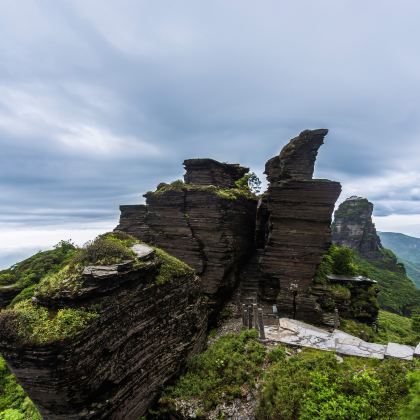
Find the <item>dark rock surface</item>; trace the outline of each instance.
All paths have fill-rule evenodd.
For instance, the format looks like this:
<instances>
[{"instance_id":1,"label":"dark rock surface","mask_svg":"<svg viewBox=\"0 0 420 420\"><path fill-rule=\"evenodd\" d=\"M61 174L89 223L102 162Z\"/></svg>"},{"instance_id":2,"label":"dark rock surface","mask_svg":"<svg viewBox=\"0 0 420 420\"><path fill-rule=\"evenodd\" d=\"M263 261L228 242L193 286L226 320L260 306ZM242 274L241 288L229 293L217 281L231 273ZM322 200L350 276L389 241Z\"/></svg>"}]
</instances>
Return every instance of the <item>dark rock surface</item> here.
<instances>
[{"instance_id":1,"label":"dark rock surface","mask_svg":"<svg viewBox=\"0 0 420 420\"><path fill-rule=\"evenodd\" d=\"M250 170L237 164L222 163L212 159L188 159L183 162L186 172L184 179L185 183L197 185L212 185L223 188L235 188L235 182L244 176Z\"/></svg>"},{"instance_id":2,"label":"dark rock surface","mask_svg":"<svg viewBox=\"0 0 420 420\"><path fill-rule=\"evenodd\" d=\"M306 130L284 147L279 156L271 159L267 162L266 171L270 184L265 197L267 227L259 230L268 232L260 264L262 275L260 295L263 300L277 302L279 314L318 323L322 322L322 312L315 295L310 291L316 269L331 244L331 233L330 226L334 205L341 191L340 183L326 180L313 180L312 177L318 149L323 143L327 130L312 130Z\"/></svg>"},{"instance_id":3,"label":"dark rock surface","mask_svg":"<svg viewBox=\"0 0 420 420\"><path fill-rule=\"evenodd\" d=\"M12 285L8 285L0 286L0 309L7 307L11 302L22 290L22 288L14 284L10 284Z\"/></svg>"},{"instance_id":4,"label":"dark rock surface","mask_svg":"<svg viewBox=\"0 0 420 420\"><path fill-rule=\"evenodd\" d=\"M265 168L265 172L270 183L275 183L284 181L287 179L301 179L303 180L312 179L316 159L318 150L323 143L328 131L327 129L319 129L317 130L306 130L302 132L295 138L294 138L284 147L279 156L276 156L267 161Z\"/></svg>"},{"instance_id":5,"label":"dark rock surface","mask_svg":"<svg viewBox=\"0 0 420 420\"><path fill-rule=\"evenodd\" d=\"M345 246L352 249L368 260L378 260L383 259L384 255L381 251L382 247L381 242L372 219L373 208L373 204L364 198L353 196L341 203L335 214L333 228L333 242L340 246Z\"/></svg>"},{"instance_id":6,"label":"dark rock surface","mask_svg":"<svg viewBox=\"0 0 420 420\"><path fill-rule=\"evenodd\" d=\"M121 220L116 229L129 233L139 239L156 245L193 267L201 278L202 288L210 299L210 304L216 307L226 299L237 284L243 261L251 254L255 247L255 225L257 200L248 195L239 193L235 195L229 190L219 190L203 183L211 182L210 175L217 179L217 183L225 187L244 175L247 170L237 165L221 164L210 159L195 159L186 162L187 174L184 178L197 184L174 183L174 187L166 184L155 192L146 193L146 206L121 206ZM222 168L220 173L215 174L215 168Z\"/></svg>"},{"instance_id":7,"label":"dark rock surface","mask_svg":"<svg viewBox=\"0 0 420 420\"><path fill-rule=\"evenodd\" d=\"M177 372L185 360L202 349L206 338L207 315L200 291L199 279L192 273L175 278L164 284L156 284L157 265L151 261L137 269L130 268L125 264L121 267L111 267L108 278L103 276L104 269L92 268L86 271L83 289L71 298L64 293L55 301L41 302L54 307L92 305L100 307L100 317L74 337L41 345L23 341L9 325L10 317L0 317L0 350L10 368L36 405L45 419L58 419L62 420L83 419L139 420L156 396L160 387Z\"/></svg>"}]
</instances>

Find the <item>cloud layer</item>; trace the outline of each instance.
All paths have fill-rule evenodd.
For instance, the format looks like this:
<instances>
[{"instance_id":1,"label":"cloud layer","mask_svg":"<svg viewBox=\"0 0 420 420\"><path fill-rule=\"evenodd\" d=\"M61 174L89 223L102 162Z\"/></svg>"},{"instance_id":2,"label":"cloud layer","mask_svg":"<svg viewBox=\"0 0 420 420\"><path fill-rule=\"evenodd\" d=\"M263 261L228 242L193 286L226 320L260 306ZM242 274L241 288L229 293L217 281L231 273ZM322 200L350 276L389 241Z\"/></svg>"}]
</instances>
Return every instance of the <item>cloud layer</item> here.
<instances>
[{"instance_id":1,"label":"cloud layer","mask_svg":"<svg viewBox=\"0 0 420 420\"><path fill-rule=\"evenodd\" d=\"M364 1L300 0L293 2L216 0L206 3L187 0L174 2L131 0L108 1L96 0L27 0L23 3L10 0L0 1L0 173L1 215L0 242L13 241L2 229L65 229L76 232L79 226L99 223L116 224L119 204L141 202L141 194L160 182L178 178L182 175L182 159L198 156L245 164L261 175L266 160L278 152L287 140L306 128L328 127L331 131L319 157L316 176L342 181L344 196L354 194L365 196L376 204L377 223L408 218L411 222L405 233L420 234L420 109L418 105L420 82L420 54L418 49L420 4L416 0L369 2ZM48 245L39 234L39 247ZM15 249L25 247L16 238ZM401 225L391 223L388 230Z\"/></svg>"}]
</instances>

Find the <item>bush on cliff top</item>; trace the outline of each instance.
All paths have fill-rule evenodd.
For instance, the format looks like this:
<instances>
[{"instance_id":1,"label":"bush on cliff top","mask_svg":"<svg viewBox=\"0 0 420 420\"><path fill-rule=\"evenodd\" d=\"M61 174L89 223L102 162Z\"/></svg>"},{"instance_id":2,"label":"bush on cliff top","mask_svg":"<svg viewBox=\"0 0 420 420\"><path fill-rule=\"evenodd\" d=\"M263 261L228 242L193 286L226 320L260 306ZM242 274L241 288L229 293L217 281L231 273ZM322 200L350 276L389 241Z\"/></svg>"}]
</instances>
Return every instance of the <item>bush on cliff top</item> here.
<instances>
[{"instance_id":1,"label":"bush on cliff top","mask_svg":"<svg viewBox=\"0 0 420 420\"><path fill-rule=\"evenodd\" d=\"M87 242L84 246L76 251L66 265L59 270L48 274L40 282L36 289L36 293L40 296L53 297L58 294L64 288L75 293L82 286L82 273L85 266L92 265L107 265L116 264L130 260L135 260L135 254L131 248L134 244L140 242L131 236L122 232L111 232L99 236L92 241Z\"/></svg>"},{"instance_id":2,"label":"bush on cliff top","mask_svg":"<svg viewBox=\"0 0 420 420\"><path fill-rule=\"evenodd\" d=\"M248 180L246 180L246 187L244 183L237 184L236 188L222 188L211 185L198 185L185 183L181 180L177 180L169 184L163 183L158 185L156 191L152 192L148 192L147 195L155 196L159 196L171 191L203 191L211 193L221 198L229 200L236 200L240 198L257 199L256 195L252 192L248 185Z\"/></svg>"}]
</instances>

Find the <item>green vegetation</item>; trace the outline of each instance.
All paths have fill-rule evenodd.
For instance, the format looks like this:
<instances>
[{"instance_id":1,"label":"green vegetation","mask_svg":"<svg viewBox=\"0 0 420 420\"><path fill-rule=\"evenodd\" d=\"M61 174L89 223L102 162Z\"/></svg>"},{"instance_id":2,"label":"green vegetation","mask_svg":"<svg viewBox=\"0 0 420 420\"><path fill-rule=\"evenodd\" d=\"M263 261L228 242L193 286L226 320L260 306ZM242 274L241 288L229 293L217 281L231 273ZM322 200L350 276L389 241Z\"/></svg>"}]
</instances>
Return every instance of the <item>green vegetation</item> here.
<instances>
[{"instance_id":1,"label":"green vegetation","mask_svg":"<svg viewBox=\"0 0 420 420\"><path fill-rule=\"evenodd\" d=\"M245 174L242 178L235 182L236 187L242 190L246 190L250 191L255 194L259 193L261 189L261 182L257 175L253 172L252 172Z\"/></svg>"},{"instance_id":2,"label":"green vegetation","mask_svg":"<svg viewBox=\"0 0 420 420\"><path fill-rule=\"evenodd\" d=\"M70 242L62 241L52 250L40 252L23 261L16 264L9 269L0 271L0 285L15 285L17 289L21 291L19 295L15 297L13 304L33 296L35 287L44 276L58 272L64 266L65 266L76 253L76 247Z\"/></svg>"},{"instance_id":3,"label":"green vegetation","mask_svg":"<svg viewBox=\"0 0 420 420\"><path fill-rule=\"evenodd\" d=\"M393 342L416 346L420 341L420 331L416 330L415 319L411 319L400 315L381 310L378 317L378 331L377 331L365 324L352 320L342 320L340 328L344 331L361 338L366 341L386 344L389 342Z\"/></svg>"},{"instance_id":4,"label":"green vegetation","mask_svg":"<svg viewBox=\"0 0 420 420\"><path fill-rule=\"evenodd\" d=\"M415 362L411 363L394 360L388 360L380 361L372 359L352 358L345 358L343 363L339 363L333 354L329 353L309 350L305 350L294 356L280 360L270 366L266 372L256 414L258 419L299 419L303 420L322 419L395 419L399 410L407 403L409 392L409 381L406 374L415 368Z\"/></svg>"},{"instance_id":5,"label":"green vegetation","mask_svg":"<svg viewBox=\"0 0 420 420\"><path fill-rule=\"evenodd\" d=\"M121 262L135 259L135 254L130 248L139 241L127 234L122 232L109 232L98 237L84 245L84 247L79 249L72 262L75 265L85 266L92 265L108 265L121 263Z\"/></svg>"},{"instance_id":6,"label":"green vegetation","mask_svg":"<svg viewBox=\"0 0 420 420\"><path fill-rule=\"evenodd\" d=\"M318 267L313 281L318 284L327 284L327 275L331 274L353 276L365 274L355 262L356 257L354 253L350 248L337 246L338 245L332 245Z\"/></svg>"},{"instance_id":7,"label":"green vegetation","mask_svg":"<svg viewBox=\"0 0 420 420\"><path fill-rule=\"evenodd\" d=\"M409 315L413 312L420 310L420 290L416 288L412 281L406 276L404 268L395 263L391 263L392 258L396 258L393 255L383 261L367 261L356 255L356 263L367 276L377 281L380 292L378 296L378 301L381 308L389 311L403 315Z\"/></svg>"},{"instance_id":8,"label":"green vegetation","mask_svg":"<svg viewBox=\"0 0 420 420\"><path fill-rule=\"evenodd\" d=\"M407 376L409 387L409 395L408 402L405 407L403 407L399 414L400 420L418 420L420 417L419 412L420 414L420 370L416 370L416 371L408 373Z\"/></svg>"},{"instance_id":9,"label":"green vegetation","mask_svg":"<svg viewBox=\"0 0 420 420\"><path fill-rule=\"evenodd\" d=\"M40 305L37 301L33 302L31 298L35 294L41 303L43 298L58 298L63 290L76 295L83 285L83 270L86 265L106 265L120 263L128 260L134 262L134 267L138 268L145 264L143 261L137 261L136 256L131 247L140 241L122 232L113 232L98 236L95 240L88 243L82 248L76 249L72 246L70 257L60 259L59 268L50 269L38 284L34 284L25 289L11 304L8 309L0 312L0 326L11 339L31 343L45 343L62 340L76 334L100 316L93 307L64 308L57 311ZM184 263L156 247L154 262L157 266L156 284L164 284L174 278L189 274L194 275L194 270Z\"/></svg>"},{"instance_id":10,"label":"green vegetation","mask_svg":"<svg viewBox=\"0 0 420 420\"><path fill-rule=\"evenodd\" d=\"M122 232L111 232L99 236L75 251L71 258L60 270L50 273L44 277L35 290L38 296L43 297L54 297L59 295L63 288L75 294L82 287L82 273L85 266L92 265L106 265L117 264L126 261L135 261L135 254L131 248L134 244L140 242L129 235Z\"/></svg>"},{"instance_id":11,"label":"green vegetation","mask_svg":"<svg viewBox=\"0 0 420 420\"><path fill-rule=\"evenodd\" d=\"M212 193L221 198L229 200L236 200L240 198L255 199L256 195L251 190L248 183L250 179L243 178L237 182L237 188L221 188L211 185L198 185L185 183L181 180L177 180L169 184L163 183L159 184L156 191L146 193L149 195L157 197L171 191L204 191Z\"/></svg>"},{"instance_id":12,"label":"green vegetation","mask_svg":"<svg viewBox=\"0 0 420 420\"><path fill-rule=\"evenodd\" d=\"M333 353L306 349L292 356L285 346L278 346L271 350L258 343L256 331L251 330L236 334L229 334L218 339L203 353L190 361L185 372L176 383L164 389L157 410L151 412L148 418L168 418L177 412L176 402L186 401L194 407L197 417L206 419L209 412L219 405L228 403L237 398L246 400L247 396L257 394L257 407L256 418L261 420L330 419L396 419L400 410L407 412L405 419L415 420L419 401L417 391L419 386L418 361L409 362L393 359L382 360L347 357L340 364ZM255 391L257 382L259 391Z\"/></svg>"},{"instance_id":13,"label":"green vegetation","mask_svg":"<svg viewBox=\"0 0 420 420\"><path fill-rule=\"evenodd\" d=\"M378 232L382 242L385 247L391 249L396 254L398 258L406 267L408 276L413 280L418 287L420 287L420 239L399 233L385 232Z\"/></svg>"},{"instance_id":14,"label":"green vegetation","mask_svg":"<svg viewBox=\"0 0 420 420\"><path fill-rule=\"evenodd\" d=\"M367 276L367 272L357 261L355 253L349 248L332 245L327 253L318 267L314 277L314 285L320 285L323 293L319 300L320 305L324 310L332 312L335 308L339 308L346 317L357 319L362 321L369 322L375 318L378 310L377 291L376 286L366 284L362 285L351 282L345 282L338 284L332 282L326 277L330 274L350 276Z\"/></svg>"},{"instance_id":15,"label":"green vegetation","mask_svg":"<svg viewBox=\"0 0 420 420\"><path fill-rule=\"evenodd\" d=\"M189 274L194 274L194 270L185 263L170 255L164 251L158 248L155 248L155 252L159 260L160 264L159 268L159 272L156 278L156 284L164 284L170 281L175 278L183 276Z\"/></svg>"},{"instance_id":16,"label":"green vegetation","mask_svg":"<svg viewBox=\"0 0 420 420\"><path fill-rule=\"evenodd\" d=\"M16 381L15 377L7 369L5 361L0 356L0 420L42 420L41 416L34 405L25 393L21 386Z\"/></svg>"},{"instance_id":17,"label":"green vegetation","mask_svg":"<svg viewBox=\"0 0 420 420\"><path fill-rule=\"evenodd\" d=\"M417 288L420 288L420 263L415 263L408 260L402 258L398 258L399 261L405 266L408 277L416 284Z\"/></svg>"},{"instance_id":18,"label":"green vegetation","mask_svg":"<svg viewBox=\"0 0 420 420\"><path fill-rule=\"evenodd\" d=\"M356 200L347 200L341 203L341 204L338 208L335 213L335 219L344 218L349 219L353 218L360 219L361 214L365 212L370 212L373 205L365 198L360 198Z\"/></svg>"},{"instance_id":19,"label":"green vegetation","mask_svg":"<svg viewBox=\"0 0 420 420\"><path fill-rule=\"evenodd\" d=\"M420 311L420 290L416 288L412 281L407 277L403 266L397 263L395 255L389 250L383 249L384 260L372 261L365 260L348 248L332 245L329 251L324 257L317 270L314 279L314 284L330 286L327 277L328 274L347 275L353 276L358 275L366 276L378 282L377 286L380 291L377 299L380 308L403 315L409 315L413 312ZM354 313L360 312L356 305L362 305L366 308L365 302L375 306L374 289L371 293L367 292L366 296L354 296L352 309ZM351 286L346 284L345 287L351 288ZM334 294L334 289L330 291ZM334 303L329 302L330 306Z\"/></svg>"},{"instance_id":20,"label":"green vegetation","mask_svg":"<svg viewBox=\"0 0 420 420\"><path fill-rule=\"evenodd\" d=\"M199 400L205 411L212 409L222 402L227 402L239 397L244 397L254 386L256 381L262 373L262 368L265 357L265 348L257 340L258 334L256 330L248 330L238 334L230 334L222 337L216 341L203 353L195 357L189 362L187 371L175 385L166 388L161 399L162 404L170 407L174 399Z\"/></svg>"},{"instance_id":21,"label":"green vegetation","mask_svg":"<svg viewBox=\"0 0 420 420\"><path fill-rule=\"evenodd\" d=\"M0 326L3 330L3 334L9 338L27 343L39 344L60 341L73 336L85 328L90 323L100 316L93 308L67 308L56 311L34 304L31 300L25 300L18 303L11 308L0 312Z\"/></svg>"}]
</instances>

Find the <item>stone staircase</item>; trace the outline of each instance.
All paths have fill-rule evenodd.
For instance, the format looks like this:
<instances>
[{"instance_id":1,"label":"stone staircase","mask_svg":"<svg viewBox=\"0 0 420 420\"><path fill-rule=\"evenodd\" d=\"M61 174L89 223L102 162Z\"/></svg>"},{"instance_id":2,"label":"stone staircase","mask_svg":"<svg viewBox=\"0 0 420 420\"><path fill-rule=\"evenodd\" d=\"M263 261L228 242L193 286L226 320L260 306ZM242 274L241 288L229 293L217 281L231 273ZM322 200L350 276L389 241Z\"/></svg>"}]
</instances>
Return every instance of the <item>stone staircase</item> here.
<instances>
[{"instance_id":1,"label":"stone staircase","mask_svg":"<svg viewBox=\"0 0 420 420\"><path fill-rule=\"evenodd\" d=\"M259 266L258 262L262 252L262 250L257 250L247 264L243 270L241 274L240 289L240 297L241 303L245 304L252 303L258 303L258 295L260 275Z\"/></svg>"}]
</instances>

